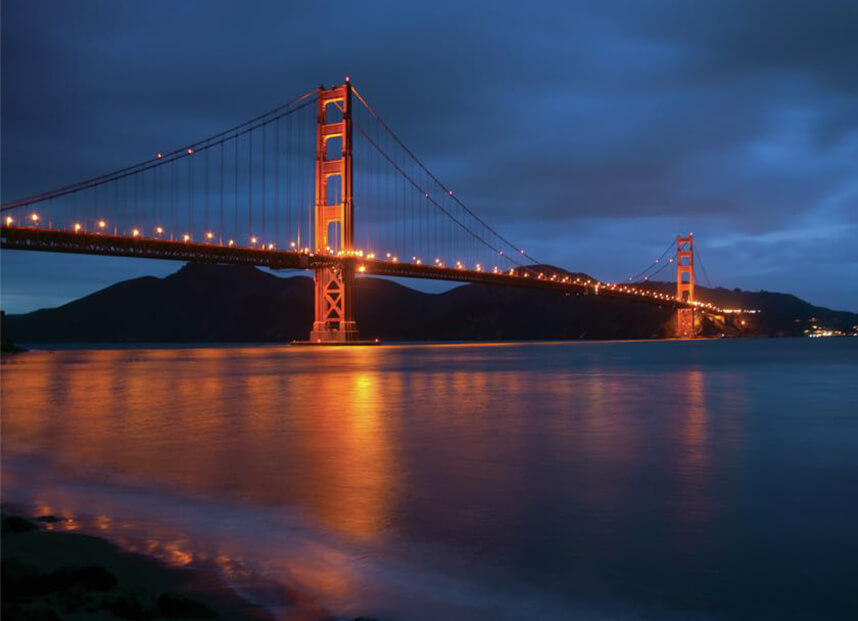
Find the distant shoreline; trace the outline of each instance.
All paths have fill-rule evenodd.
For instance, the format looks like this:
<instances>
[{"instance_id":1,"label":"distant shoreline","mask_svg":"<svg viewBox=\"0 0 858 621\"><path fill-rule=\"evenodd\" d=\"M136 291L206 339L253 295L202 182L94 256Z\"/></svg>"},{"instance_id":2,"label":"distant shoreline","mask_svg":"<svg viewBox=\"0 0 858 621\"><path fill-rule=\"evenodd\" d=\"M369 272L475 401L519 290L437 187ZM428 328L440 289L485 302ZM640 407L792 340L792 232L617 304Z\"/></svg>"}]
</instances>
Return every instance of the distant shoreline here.
<instances>
[{"instance_id":1,"label":"distant shoreline","mask_svg":"<svg viewBox=\"0 0 858 621\"><path fill-rule=\"evenodd\" d=\"M742 336L718 337L708 336L691 339L669 338L609 339L535 339L461 340L457 341L443 340L427 340L423 341L405 340L390 340L380 343L381 347L450 346L515 345L608 344L695 342L765 340L773 339L780 340L809 340L804 336L787 335L783 336L744 335ZM25 342L19 352L39 351L93 350L160 349L206 349L210 348L229 349L252 348L292 348L291 343L274 341L239 341L205 342L196 341L150 342L116 341L112 342ZM851 335L829 337L832 340L848 339ZM296 348L304 350L313 349L306 347Z\"/></svg>"}]
</instances>

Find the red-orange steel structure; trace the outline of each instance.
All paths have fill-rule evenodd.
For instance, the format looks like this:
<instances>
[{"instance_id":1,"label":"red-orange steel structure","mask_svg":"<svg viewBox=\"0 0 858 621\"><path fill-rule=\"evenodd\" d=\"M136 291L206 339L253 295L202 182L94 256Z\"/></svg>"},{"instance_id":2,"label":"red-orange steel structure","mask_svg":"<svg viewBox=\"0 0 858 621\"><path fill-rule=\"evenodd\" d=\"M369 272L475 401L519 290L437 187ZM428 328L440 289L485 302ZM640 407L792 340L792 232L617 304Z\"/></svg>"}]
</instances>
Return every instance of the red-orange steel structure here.
<instances>
[{"instance_id":1,"label":"red-orange steel structure","mask_svg":"<svg viewBox=\"0 0 858 621\"><path fill-rule=\"evenodd\" d=\"M316 254L342 253L348 256L353 250L354 228L353 197L352 104L352 86L347 83L329 89L319 88L318 95L317 143L315 192L314 243ZM354 271L351 262L344 262L315 269L315 318L310 338L311 342L330 343L358 341L358 333L354 319ZM329 141L338 141L342 142L339 157L328 159ZM337 120L329 123L328 114L332 105Z\"/></svg>"},{"instance_id":2,"label":"red-orange steel structure","mask_svg":"<svg viewBox=\"0 0 858 621\"><path fill-rule=\"evenodd\" d=\"M694 277L693 254L693 232L686 236L677 236L677 251L676 255L677 271L676 276L677 290L676 295L679 300L690 303L694 302ZM695 337L694 314L693 307L677 308L677 337L682 338L691 338Z\"/></svg>"},{"instance_id":3,"label":"red-orange steel structure","mask_svg":"<svg viewBox=\"0 0 858 621\"><path fill-rule=\"evenodd\" d=\"M0 248L266 266L275 269L306 269L314 271L314 320L308 343L323 345L373 344L377 341L359 341L355 317L355 278L358 273L540 288L576 295L607 296L677 308L676 335L687 338L695 337L695 310L703 313L719 311L713 304L695 301L693 235L677 237L677 296L642 287L604 283L559 270L541 269L538 262L486 224L432 174L369 107L347 78L342 85L312 90L274 110L224 132L167 153L160 152L139 164L59 189L0 205ZM312 130L314 102L316 107L315 184L299 182L312 176ZM353 129L356 133L362 181L354 184ZM355 202L368 226L355 235ZM301 245L301 226L309 218L309 243ZM420 260L421 249L435 257L434 264ZM378 226L382 240L364 234ZM232 204L233 218L224 209L226 196ZM239 226L239 203L248 221ZM381 209L374 219L363 207ZM274 210L274 231L265 218Z\"/></svg>"}]
</instances>

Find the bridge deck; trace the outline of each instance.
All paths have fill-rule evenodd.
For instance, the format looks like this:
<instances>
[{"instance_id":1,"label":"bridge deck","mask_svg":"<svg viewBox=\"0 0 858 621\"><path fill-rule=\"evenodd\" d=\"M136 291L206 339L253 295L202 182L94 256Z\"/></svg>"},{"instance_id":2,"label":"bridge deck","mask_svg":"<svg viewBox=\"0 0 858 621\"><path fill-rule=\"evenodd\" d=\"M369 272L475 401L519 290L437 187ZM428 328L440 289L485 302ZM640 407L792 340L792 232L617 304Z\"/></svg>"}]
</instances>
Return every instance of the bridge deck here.
<instances>
[{"instance_id":1,"label":"bridge deck","mask_svg":"<svg viewBox=\"0 0 858 621\"><path fill-rule=\"evenodd\" d=\"M133 237L41 229L33 227L14 227L2 226L1 230L0 247L7 249L200 262L258 266L276 269L310 269L329 266L338 263L352 263L358 272L375 275L439 280L544 289L568 294L600 296L656 305L667 308L692 308L690 304L665 295L638 289L570 278L561 273L540 275L532 270L520 270L514 275L499 273L354 257L338 257L272 249L239 247L153 238Z\"/></svg>"}]
</instances>

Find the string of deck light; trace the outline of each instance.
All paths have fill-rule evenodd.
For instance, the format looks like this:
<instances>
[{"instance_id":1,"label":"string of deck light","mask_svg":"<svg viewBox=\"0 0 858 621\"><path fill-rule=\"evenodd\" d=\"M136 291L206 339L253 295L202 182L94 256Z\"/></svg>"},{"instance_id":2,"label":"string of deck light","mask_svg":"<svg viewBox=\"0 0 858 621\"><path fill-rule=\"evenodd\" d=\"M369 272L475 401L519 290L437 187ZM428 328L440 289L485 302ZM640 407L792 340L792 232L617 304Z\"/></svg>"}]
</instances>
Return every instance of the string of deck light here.
<instances>
[{"instance_id":1,"label":"string of deck light","mask_svg":"<svg viewBox=\"0 0 858 621\"><path fill-rule=\"evenodd\" d=\"M237 152L240 136L257 131L265 132L271 123L279 128L281 119L308 108L316 99L310 98L298 105L293 105L302 98L296 98L291 109L286 109L282 106L274 111L260 116L253 120L199 142L186 151L197 153L206 152L206 156L201 160L190 158L186 160L189 165L188 185L184 191L189 193L191 206L186 212L186 217L190 218L190 229L181 230L176 224L176 205L182 201L178 191L177 166L180 166L180 158L165 157L161 154L156 158L158 167L170 164L168 172L172 171L171 179L162 175L160 186L153 173L164 170L158 169L152 173L152 192L148 195L155 198L155 203L160 205L159 196L167 196L171 215L166 223L158 215L153 222L137 222L137 215L151 217L154 212L145 210L138 213L139 192L144 187L137 181L144 181L148 170L157 166L150 166L151 160L140 165L129 176L127 168L121 177L107 175L103 176L101 184L96 184L92 187L81 188L88 182L77 183L67 197L68 204L62 206L63 211L68 213L68 207L73 207L67 222L59 227L52 226L52 215L55 221L58 214L53 213L54 198L41 199L47 212L44 216L37 212L18 218L17 224L21 226L32 226L38 228L43 220L48 230L67 230L76 233L86 233L87 229L100 235L108 234L108 219L114 235L122 234L132 238L142 239L146 238L155 239L176 238L188 242L194 237L193 233L202 231L206 243L214 242L216 236L214 230L208 226L209 219L207 214L205 227L195 232L193 222L193 212L197 207L194 198L195 176L190 174L190 164L196 161L200 166L194 166L195 171L202 172L203 160L209 160L210 149L221 146L221 158L223 157L223 146L228 139L234 142L236 149L235 163L237 180L239 161ZM94 207L94 212L82 217L79 208L78 198L84 193L92 193L90 204ZM251 248L258 244L272 250L276 245L270 240L258 239L256 234L250 231ZM207 172L203 181L204 191L200 196L209 204L210 197L205 187L214 186L208 171L210 162L206 161ZM226 230L221 226L216 239L230 247L237 246L235 240L231 239L227 242ZM118 213L102 214L98 204L102 198ZM10 215L5 215L2 222L10 228L17 220ZM223 174L224 164L221 160L221 175L219 180L223 189L224 178ZM239 193L235 192L235 208L237 219ZM221 210L223 210L223 190L221 192ZM118 228L114 225L125 220L124 224ZM299 175L303 187L304 175ZM266 237L265 230L263 225L262 238ZM154 230L152 236L146 233ZM290 239L291 235L287 235L286 242ZM263 166L265 161L265 156L263 152ZM287 158L291 167L291 159ZM286 203L291 205L291 199ZM291 219L291 206L289 211Z\"/></svg>"},{"instance_id":2,"label":"string of deck light","mask_svg":"<svg viewBox=\"0 0 858 621\"><path fill-rule=\"evenodd\" d=\"M597 296L603 290L638 297L644 297L666 303L687 305L716 312L755 312L738 309L726 310L707 302L695 301L686 302L674 296L633 286L602 282L589 279L582 281L580 277L573 278L569 275L560 278L556 272L549 276L540 271L534 280L557 285L564 289L564 285L590 290ZM190 235L184 234L181 240L168 240L160 239L159 241L180 246L217 246L268 253L283 253L302 254L312 257L326 254L325 252L317 253L308 248L290 251L278 250L271 244L248 247L236 247L231 239L228 244L207 242L202 244L192 241ZM378 259L373 252L366 253L362 250L327 252L338 257L358 259L357 272L367 273L374 263L398 264L397 258ZM512 277L519 279L528 279L530 275L527 271L520 273L487 272L476 269L462 271L480 274L481 279L495 277L501 278ZM136 228L130 237L142 241L146 238ZM438 266L427 265L422 267L430 270ZM123 239L123 236L108 236L107 238ZM265 254L260 256L270 256Z\"/></svg>"}]
</instances>

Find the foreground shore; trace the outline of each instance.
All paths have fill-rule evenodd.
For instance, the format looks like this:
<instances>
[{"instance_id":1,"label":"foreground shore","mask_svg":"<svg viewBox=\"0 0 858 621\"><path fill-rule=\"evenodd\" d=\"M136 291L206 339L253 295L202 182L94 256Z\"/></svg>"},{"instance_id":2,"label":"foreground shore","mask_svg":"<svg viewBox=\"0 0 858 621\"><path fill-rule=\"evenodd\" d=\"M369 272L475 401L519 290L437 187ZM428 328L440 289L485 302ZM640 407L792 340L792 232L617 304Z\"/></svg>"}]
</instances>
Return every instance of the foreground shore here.
<instances>
[{"instance_id":1,"label":"foreground shore","mask_svg":"<svg viewBox=\"0 0 858 621\"><path fill-rule=\"evenodd\" d=\"M124 552L108 541L95 537L73 533L47 531L41 528L57 519L47 515L33 520L4 513L2 519L2 619L9 621L51 621L65 619L127 619L138 620L161 619L226 619L240 621L265 621L275 619L271 613L240 597L213 572L171 568L148 556ZM298 615L300 618L329 619L321 610Z\"/></svg>"}]
</instances>

